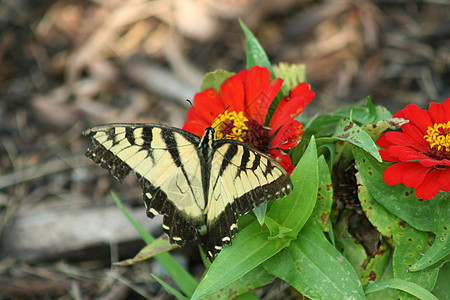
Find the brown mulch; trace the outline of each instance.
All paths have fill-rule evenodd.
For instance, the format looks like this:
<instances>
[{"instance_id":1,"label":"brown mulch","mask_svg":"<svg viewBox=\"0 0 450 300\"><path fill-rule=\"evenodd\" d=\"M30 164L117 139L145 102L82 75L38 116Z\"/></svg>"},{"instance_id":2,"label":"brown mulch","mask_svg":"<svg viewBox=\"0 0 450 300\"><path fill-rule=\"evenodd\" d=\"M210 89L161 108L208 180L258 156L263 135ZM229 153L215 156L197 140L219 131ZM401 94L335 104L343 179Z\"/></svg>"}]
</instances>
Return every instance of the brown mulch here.
<instances>
[{"instance_id":1,"label":"brown mulch","mask_svg":"<svg viewBox=\"0 0 450 300\"><path fill-rule=\"evenodd\" d=\"M146 219L139 189L133 177L119 185L105 172L83 156L87 143L80 133L93 125L108 122L152 122L182 126L187 108L186 99L192 99L205 73L220 68L235 71L245 68L244 39L238 21L239 17L252 29L274 62L306 63L308 79L317 95L305 112L308 116L328 112L356 102L370 95L376 104L385 105L392 113L412 102L425 108L430 100L441 102L450 95L450 6L444 1L350 1L243 0L211 1L179 0L47 1L5 0L0 5L0 297L19 299L39 298L82 299L90 298L119 299L140 298L169 299L165 292L148 274L155 273L165 278L154 261L129 267L111 268L111 262L131 257L144 245L115 206L108 191L115 190L130 210L157 236L160 232L158 226ZM202 271L195 249L175 252L198 278Z\"/></svg>"}]
</instances>

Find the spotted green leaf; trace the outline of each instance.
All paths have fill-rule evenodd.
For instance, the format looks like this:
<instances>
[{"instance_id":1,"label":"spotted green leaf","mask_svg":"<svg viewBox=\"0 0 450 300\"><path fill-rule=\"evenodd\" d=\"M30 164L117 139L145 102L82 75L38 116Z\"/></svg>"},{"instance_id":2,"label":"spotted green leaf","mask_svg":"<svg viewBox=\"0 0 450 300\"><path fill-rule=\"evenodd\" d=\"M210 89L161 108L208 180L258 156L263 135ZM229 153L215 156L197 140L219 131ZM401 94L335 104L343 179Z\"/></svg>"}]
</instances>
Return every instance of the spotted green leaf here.
<instances>
[{"instance_id":1,"label":"spotted green leaf","mask_svg":"<svg viewBox=\"0 0 450 300\"><path fill-rule=\"evenodd\" d=\"M349 120L341 120L335 132L332 137L347 142L363 149L370 154L379 161L381 162L382 160L376 145L370 136L360 127L353 122Z\"/></svg>"},{"instance_id":2,"label":"spotted green leaf","mask_svg":"<svg viewBox=\"0 0 450 300\"><path fill-rule=\"evenodd\" d=\"M398 128L402 125L408 122L404 120L397 118L389 118L391 119L381 120L379 121L374 123L362 126L362 129L368 133L372 138L377 136L384 132L386 130L391 127Z\"/></svg>"},{"instance_id":3,"label":"spotted green leaf","mask_svg":"<svg viewBox=\"0 0 450 300\"><path fill-rule=\"evenodd\" d=\"M364 181L359 172L356 175L358 186L358 197L360 201L361 206L364 212L368 219L386 239L390 240L392 237L392 227L397 217L391 213L380 204L374 200L371 194L370 194ZM362 168L360 160L356 160L356 170Z\"/></svg>"},{"instance_id":4,"label":"spotted green leaf","mask_svg":"<svg viewBox=\"0 0 450 300\"><path fill-rule=\"evenodd\" d=\"M334 234L336 243L336 247L345 257L353 267L357 273L358 277L361 277L364 271L363 266L367 259L367 255L365 249L361 243L357 243L348 231L348 222L349 214L344 211L341 216L340 220L334 227Z\"/></svg>"},{"instance_id":5,"label":"spotted green leaf","mask_svg":"<svg viewBox=\"0 0 450 300\"><path fill-rule=\"evenodd\" d=\"M322 230L328 230L328 221L330 216L331 208L333 201L333 188L329 168L325 160L324 156L320 156L318 162L319 186L318 188L317 201L312 214L312 218L314 218L318 220Z\"/></svg>"},{"instance_id":6,"label":"spotted green leaf","mask_svg":"<svg viewBox=\"0 0 450 300\"><path fill-rule=\"evenodd\" d=\"M415 283L423 287L429 291L433 288L436 282L439 271L439 268L430 269L414 272L409 272L410 267L418 260L429 247L429 233L418 231L410 226L404 221L400 219L397 219L393 227L394 252L393 259L393 268L395 277ZM415 299L408 294L401 292L399 292L401 299Z\"/></svg>"},{"instance_id":7,"label":"spotted green leaf","mask_svg":"<svg viewBox=\"0 0 450 300\"><path fill-rule=\"evenodd\" d=\"M368 281L377 281L381 280L385 272L391 258L392 253L392 249L387 242L383 241L374 256L369 261L361 277L361 282L364 286L370 282Z\"/></svg>"},{"instance_id":8,"label":"spotted green leaf","mask_svg":"<svg viewBox=\"0 0 450 300\"><path fill-rule=\"evenodd\" d=\"M411 267L411 271L415 271L422 270L437 263L450 255L450 241L449 237L450 223L450 193L446 192L442 192L437 196L430 200L430 207L433 226L432 230L436 235L433 245L418 262Z\"/></svg>"},{"instance_id":9,"label":"spotted green leaf","mask_svg":"<svg viewBox=\"0 0 450 300\"><path fill-rule=\"evenodd\" d=\"M386 209L394 215L402 219L415 228L422 231L431 231L432 229L430 205L430 201L420 201L415 195L413 189L408 188L401 184L397 185L387 185L384 181L382 176L387 164L376 161L371 155L357 147L353 147L353 152L357 167L362 180L375 201L382 205Z\"/></svg>"}]
</instances>

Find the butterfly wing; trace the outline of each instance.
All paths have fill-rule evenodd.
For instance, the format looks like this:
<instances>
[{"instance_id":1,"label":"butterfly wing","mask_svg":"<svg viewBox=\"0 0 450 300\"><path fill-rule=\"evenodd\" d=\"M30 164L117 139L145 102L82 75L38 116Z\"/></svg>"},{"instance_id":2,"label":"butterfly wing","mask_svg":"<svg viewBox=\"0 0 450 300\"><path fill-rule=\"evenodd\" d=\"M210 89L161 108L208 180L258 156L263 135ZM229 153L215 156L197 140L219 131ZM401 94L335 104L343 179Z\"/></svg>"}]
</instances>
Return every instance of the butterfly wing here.
<instances>
[{"instance_id":1,"label":"butterfly wing","mask_svg":"<svg viewBox=\"0 0 450 300\"><path fill-rule=\"evenodd\" d=\"M85 155L107 170L121 182L133 169L143 190L143 196L147 211L147 215L152 218L159 213L164 215L163 228L170 238L171 243L177 242L180 246L198 239L197 228L204 224L204 212L205 204L200 173L201 166L197 151L200 138L190 133L174 127L148 124L107 124L87 130L84 134L91 138L91 142Z\"/></svg>"},{"instance_id":2,"label":"butterfly wing","mask_svg":"<svg viewBox=\"0 0 450 300\"><path fill-rule=\"evenodd\" d=\"M207 209L207 234L201 240L208 258L212 261L225 244L230 244L233 236L237 230L237 220L239 215L245 214L269 200L274 200L288 194L292 188L292 183L288 174L275 160L263 153L243 143L232 140L219 140L214 143L215 150L211 166L211 174Z\"/></svg>"}]
</instances>

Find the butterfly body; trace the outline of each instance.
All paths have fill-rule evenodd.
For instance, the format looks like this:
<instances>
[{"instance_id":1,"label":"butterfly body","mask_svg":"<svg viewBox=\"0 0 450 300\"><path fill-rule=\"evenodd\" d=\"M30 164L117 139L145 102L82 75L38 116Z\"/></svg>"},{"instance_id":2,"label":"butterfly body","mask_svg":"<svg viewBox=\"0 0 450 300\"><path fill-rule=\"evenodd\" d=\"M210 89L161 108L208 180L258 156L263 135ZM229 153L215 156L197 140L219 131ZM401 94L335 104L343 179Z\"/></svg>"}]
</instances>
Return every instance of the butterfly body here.
<instances>
[{"instance_id":1,"label":"butterfly body","mask_svg":"<svg viewBox=\"0 0 450 300\"><path fill-rule=\"evenodd\" d=\"M85 155L107 170L116 178L121 181L133 170L143 190L143 196L147 214L151 218L158 214L164 214L163 229L169 236L171 242L182 246L199 240L211 262L224 245L230 244L233 236L237 231L237 218L271 199L274 200L288 194L292 188L292 183L286 171L274 160L265 154L239 141L223 139L216 141L213 128L207 128L202 138L181 129L162 125L128 123L130 124L106 124L87 130L84 134L91 138L91 143ZM206 225L206 233L201 235L199 229Z\"/></svg>"}]
</instances>

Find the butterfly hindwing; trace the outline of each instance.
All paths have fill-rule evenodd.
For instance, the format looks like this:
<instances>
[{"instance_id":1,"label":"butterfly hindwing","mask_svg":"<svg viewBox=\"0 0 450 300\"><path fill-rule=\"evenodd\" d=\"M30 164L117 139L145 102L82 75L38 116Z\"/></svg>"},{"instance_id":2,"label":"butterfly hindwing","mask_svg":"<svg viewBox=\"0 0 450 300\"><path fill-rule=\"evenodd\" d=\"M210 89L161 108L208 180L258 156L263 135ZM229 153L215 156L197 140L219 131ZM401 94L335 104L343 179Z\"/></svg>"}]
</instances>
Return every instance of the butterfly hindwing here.
<instances>
[{"instance_id":1,"label":"butterfly hindwing","mask_svg":"<svg viewBox=\"0 0 450 300\"><path fill-rule=\"evenodd\" d=\"M232 140L219 140L214 143L215 150L211 168L211 173L207 212L207 225L209 237L209 241L203 241L205 250L208 256L214 258L224 245L231 243L231 239L237 230L237 220L239 215L245 214L269 200L274 200L288 194L292 188L292 183L286 171L271 158L259 151L240 142Z\"/></svg>"}]
</instances>

